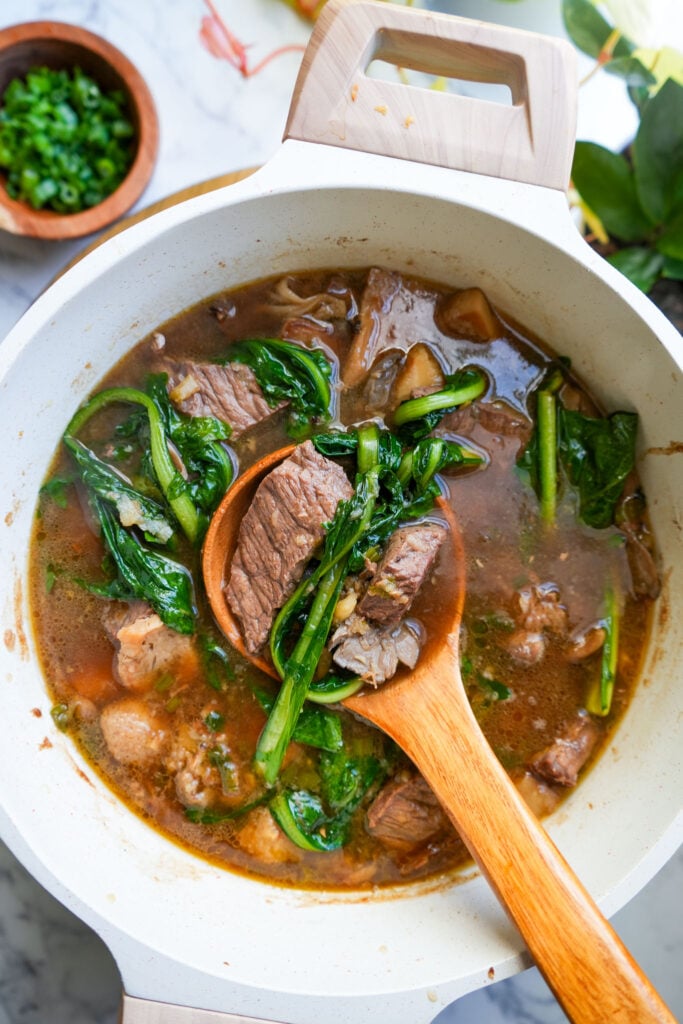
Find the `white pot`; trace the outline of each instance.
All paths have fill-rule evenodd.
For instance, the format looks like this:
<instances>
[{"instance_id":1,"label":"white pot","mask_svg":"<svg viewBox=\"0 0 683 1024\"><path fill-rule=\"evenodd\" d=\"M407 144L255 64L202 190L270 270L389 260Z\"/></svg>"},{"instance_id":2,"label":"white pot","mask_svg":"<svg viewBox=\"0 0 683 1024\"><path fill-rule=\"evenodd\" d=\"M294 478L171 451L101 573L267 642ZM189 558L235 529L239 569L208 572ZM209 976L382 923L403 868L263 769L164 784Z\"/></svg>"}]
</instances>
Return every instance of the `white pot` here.
<instances>
[{"instance_id":1,"label":"white pot","mask_svg":"<svg viewBox=\"0 0 683 1024\"><path fill-rule=\"evenodd\" d=\"M502 29L360 0L324 39L316 32L297 91L286 143L266 167L241 183L167 210L111 239L71 269L33 305L0 348L0 403L4 435L0 505L2 743L0 747L0 832L12 850L41 883L99 933L115 955L129 997L125 1020L167 1023L232 1019L228 1012L295 1022L425 1024L454 998L528 965L520 940L482 878L473 873L460 884L420 884L397 893L360 896L290 891L220 870L174 845L134 816L95 775L68 738L53 728L27 608L27 554L38 489L61 434L75 408L113 364L151 329L204 297L268 275L318 267L383 265L459 286L481 284L494 303L547 341L614 407L638 409L641 419L639 467L662 560L664 586L639 690L597 767L547 824L548 831L605 913L612 914L649 880L681 842L683 777L680 661L683 614L683 471L673 443L683 440L683 358L680 336L647 299L585 245L572 225L563 192L574 138L563 45ZM362 71L374 53L404 61L408 47L428 70L467 70L471 61L486 75L510 83L516 105L488 117L490 105L367 80ZM223 1013L163 1009L139 999ZM388 31L365 30L379 12ZM385 157L351 150L349 144L395 154ZM453 34L470 41L464 51L447 42Z\"/></svg>"}]
</instances>

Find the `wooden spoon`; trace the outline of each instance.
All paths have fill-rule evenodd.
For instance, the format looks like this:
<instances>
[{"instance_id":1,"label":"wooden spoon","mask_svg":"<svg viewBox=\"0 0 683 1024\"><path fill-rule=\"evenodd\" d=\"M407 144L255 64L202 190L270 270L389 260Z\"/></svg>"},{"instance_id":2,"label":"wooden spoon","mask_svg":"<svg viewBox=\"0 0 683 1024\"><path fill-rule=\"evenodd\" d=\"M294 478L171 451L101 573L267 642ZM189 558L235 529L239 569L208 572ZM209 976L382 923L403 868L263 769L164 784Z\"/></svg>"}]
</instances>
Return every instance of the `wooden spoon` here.
<instances>
[{"instance_id":1,"label":"wooden spoon","mask_svg":"<svg viewBox=\"0 0 683 1024\"><path fill-rule=\"evenodd\" d=\"M343 704L392 737L423 774L523 938L535 962L570 1020L578 1024L647 1024L654 1021L676 1024L672 1015L530 810L498 761L474 717L460 677L458 642L465 590L465 562L460 531L445 502L440 509L448 521L455 560L451 625L442 643L428 646L414 671L379 688L346 699ZM204 580L212 610L226 637L257 666L274 675L272 665L245 652L240 629L225 600L224 581L236 546L240 523L263 476L292 453L294 445L267 455L236 480L216 512L206 537L203 558Z\"/></svg>"}]
</instances>

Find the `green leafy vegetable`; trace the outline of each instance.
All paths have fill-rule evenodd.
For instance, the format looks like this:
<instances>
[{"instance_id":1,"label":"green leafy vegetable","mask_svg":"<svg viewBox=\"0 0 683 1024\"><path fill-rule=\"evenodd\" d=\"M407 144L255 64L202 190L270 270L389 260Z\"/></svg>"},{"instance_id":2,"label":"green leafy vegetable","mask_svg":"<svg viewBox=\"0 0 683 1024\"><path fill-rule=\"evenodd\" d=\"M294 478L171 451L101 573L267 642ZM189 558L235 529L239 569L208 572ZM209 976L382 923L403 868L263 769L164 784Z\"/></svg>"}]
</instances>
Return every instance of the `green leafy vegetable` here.
<instances>
[{"instance_id":1,"label":"green leafy vegetable","mask_svg":"<svg viewBox=\"0 0 683 1024\"><path fill-rule=\"evenodd\" d=\"M100 523L104 539L117 571L117 578L107 585L89 585L90 590L103 596L123 600L139 599L148 601L160 617L162 621L180 633L189 634L194 631L195 619L195 606L191 576L183 566L158 552L143 546L132 533L123 528L107 502L95 497L92 501L92 506Z\"/></svg>"},{"instance_id":2,"label":"green leafy vegetable","mask_svg":"<svg viewBox=\"0 0 683 1024\"><path fill-rule=\"evenodd\" d=\"M483 372L475 368L466 368L446 377L446 388L425 396L406 400L400 404L394 414L394 423L401 439L405 443L415 442L429 434L445 415L461 405L472 401L484 393L487 386L487 378Z\"/></svg>"},{"instance_id":3,"label":"green leafy vegetable","mask_svg":"<svg viewBox=\"0 0 683 1024\"><path fill-rule=\"evenodd\" d=\"M227 652L213 636L204 633L198 639L198 646L207 683L213 689L220 692L226 689L228 684L234 680L235 676Z\"/></svg>"},{"instance_id":4,"label":"green leafy vegetable","mask_svg":"<svg viewBox=\"0 0 683 1024\"><path fill-rule=\"evenodd\" d=\"M307 700L319 704L337 703L354 694L364 686L364 681L361 677L353 676L349 678L334 674L329 674L322 679L311 684L307 693Z\"/></svg>"},{"instance_id":5,"label":"green leafy vegetable","mask_svg":"<svg viewBox=\"0 0 683 1024\"><path fill-rule=\"evenodd\" d=\"M117 188L127 174L134 155L134 128L126 113L126 99L121 91L104 92L94 80L76 67L73 72L34 66L24 78L15 78L7 86L0 101L0 165L7 173L7 191L11 198L25 201L37 209L48 208L61 213L75 213L98 204Z\"/></svg>"},{"instance_id":6,"label":"green leafy vegetable","mask_svg":"<svg viewBox=\"0 0 683 1024\"><path fill-rule=\"evenodd\" d=\"M425 438L420 441L404 460L398 472L399 479L403 482L408 470L420 494L426 492L437 474L447 469L480 466L484 460L480 454L457 443L443 438Z\"/></svg>"},{"instance_id":7,"label":"green leafy vegetable","mask_svg":"<svg viewBox=\"0 0 683 1024\"><path fill-rule=\"evenodd\" d=\"M152 462L157 481L183 530L190 540L196 543L200 538L204 523L190 496L188 486L171 459L168 449L168 440L159 408L154 400L142 391L126 387L116 387L101 391L88 401L72 418L65 432L65 440L75 436L94 415L112 403L129 403L142 406L146 412L149 424L149 432Z\"/></svg>"},{"instance_id":8,"label":"green leafy vegetable","mask_svg":"<svg viewBox=\"0 0 683 1024\"><path fill-rule=\"evenodd\" d=\"M187 820L195 824L208 825L214 825L240 818L255 808L264 804L268 798L266 794L246 804L228 811L222 811L200 807L186 807L184 812Z\"/></svg>"},{"instance_id":9,"label":"green leafy vegetable","mask_svg":"<svg viewBox=\"0 0 683 1024\"><path fill-rule=\"evenodd\" d=\"M638 418L636 413L617 412L606 418L588 417L578 412L559 408L559 454L569 481L579 492L579 513L582 521L595 528L605 528L613 522L615 509L623 488L624 481L635 465L635 446Z\"/></svg>"},{"instance_id":10,"label":"green leafy vegetable","mask_svg":"<svg viewBox=\"0 0 683 1024\"><path fill-rule=\"evenodd\" d=\"M531 439L518 461L517 466L528 474L530 483L539 495L542 519L549 523L554 521L557 501L558 481L558 459L571 486L579 493L579 516L586 524L595 528L605 528L613 522L616 508L626 478L635 465L635 446L638 418L636 413L617 412L606 418L587 416L577 411L567 410L557 401L556 394L563 380L562 372L558 367L537 393L537 424Z\"/></svg>"},{"instance_id":11,"label":"green leafy vegetable","mask_svg":"<svg viewBox=\"0 0 683 1024\"><path fill-rule=\"evenodd\" d=\"M68 499L67 495L69 487L73 485L74 477L53 477L43 485L40 490L40 494L50 499L60 508L65 509L68 503Z\"/></svg>"},{"instance_id":12,"label":"green leafy vegetable","mask_svg":"<svg viewBox=\"0 0 683 1024\"><path fill-rule=\"evenodd\" d=\"M275 703L259 739L255 756L255 765L267 783L272 784L275 780L295 727L329 632L333 614L346 574L348 557L353 546L366 529L373 512L378 492L378 468L359 476L354 495L348 501L340 502L327 534L322 559L310 578L305 578L277 616L271 632L271 657L282 678L282 684ZM284 646L291 623L301 613L303 605L314 591L313 598L302 630L291 654L285 657Z\"/></svg>"},{"instance_id":13,"label":"green leafy vegetable","mask_svg":"<svg viewBox=\"0 0 683 1024\"><path fill-rule=\"evenodd\" d=\"M292 737L293 741L324 750L335 751L341 748L343 742L341 720L338 714L326 710L322 708L314 708L302 707ZM272 694L258 688L255 693L258 700L265 711L269 713L276 701Z\"/></svg>"},{"instance_id":14,"label":"green leafy vegetable","mask_svg":"<svg viewBox=\"0 0 683 1024\"><path fill-rule=\"evenodd\" d=\"M172 406L166 387L168 378L166 373L148 376L146 384L146 392L155 402L160 412L168 436L177 449L189 478L186 483L187 490L193 503L207 515L211 514L219 504L233 479L234 467L229 455L222 442L227 441L231 433L230 427L222 421L214 417L195 417L182 415Z\"/></svg>"},{"instance_id":15,"label":"green leafy vegetable","mask_svg":"<svg viewBox=\"0 0 683 1024\"><path fill-rule=\"evenodd\" d=\"M605 640L603 644L599 678L596 685L591 687L586 702L586 709L591 713L603 717L610 713L612 703L614 687L616 679L618 657L620 613L618 600L615 588L611 586L607 588L605 599L605 614L601 624L605 631Z\"/></svg>"},{"instance_id":16,"label":"green leafy vegetable","mask_svg":"<svg viewBox=\"0 0 683 1024\"><path fill-rule=\"evenodd\" d=\"M242 362L252 369L267 400L272 407L285 400L291 404L287 430L294 439L302 439L312 433L316 425L328 421L332 416L331 365L322 349L307 349L295 344L277 339L247 339L234 344L224 362Z\"/></svg>"},{"instance_id":17,"label":"green leafy vegetable","mask_svg":"<svg viewBox=\"0 0 683 1024\"><path fill-rule=\"evenodd\" d=\"M81 479L91 493L113 504L116 508L123 525L138 525L149 538L163 544L167 543L173 535L173 528L166 516L164 508L157 502L134 489L119 472L100 459L77 438L68 435L64 436L64 443L79 468Z\"/></svg>"},{"instance_id":18,"label":"green leafy vegetable","mask_svg":"<svg viewBox=\"0 0 683 1024\"><path fill-rule=\"evenodd\" d=\"M208 729L213 732L220 732L225 724L225 719L223 715L213 709L205 716L204 721Z\"/></svg>"},{"instance_id":19,"label":"green leafy vegetable","mask_svg":"<svg viewBox=\"0 0 683 1024\"><path fill-rule=\"evenodd\" d=\"M305 790L284 789L270 801L269 808L273 817L288 838L302 849L319 852L328 852L339 848L347 842L352 816L370 789L381 781L385 772L382 763L375 755L356 755L345 748L336 753L321 755L320 763L322 798ZM331 813L326 812L324 802L328 805Z\"/></svg>"}]
</instances>

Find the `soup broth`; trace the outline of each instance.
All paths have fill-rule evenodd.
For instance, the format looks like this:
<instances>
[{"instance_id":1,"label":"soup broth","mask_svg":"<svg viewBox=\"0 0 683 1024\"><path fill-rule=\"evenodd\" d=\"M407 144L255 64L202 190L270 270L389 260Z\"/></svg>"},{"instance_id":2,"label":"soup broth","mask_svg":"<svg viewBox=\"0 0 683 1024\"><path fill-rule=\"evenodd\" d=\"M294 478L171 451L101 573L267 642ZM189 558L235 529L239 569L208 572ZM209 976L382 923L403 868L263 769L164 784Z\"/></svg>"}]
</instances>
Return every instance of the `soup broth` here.
<instances>
[{"instance_id":1,"label":"soup broth","mask_svg":"<svg viewBox=\"0 0 683 1024\"><path fill-rule=\"evenodd\" d=\"M393 742L334 702L307 701L273 780L265 777L258 751L280 687L220 635L201 584L202 532L231 472L241 473L266 453L298 441L324 469L334 462L350 495L363 471L361 453L325 454L350 435L359 449L391 434L398 452L394 469L380 468L380 499L408 477L415 502L396 523L403 538L430 527L439 547L409 598L390 563L395 532L366 543L358 567L340 582L327 641L311 682L340 677L342 685L381 685L370 654L365 676L354 643L405 636L418 651L444 637L452 588L449 551L432 493L435 489L453 509L464 538L467 588L461 636L462 675L473 709L494 751L538 814L549 813L597 759L636 685L658 583L642 493L629 458L614 458L609 488L601 478L590 495L583 484L603 467L592 438L610 424L610 438L633 433L632 413L607 417L556 354L492 307L477 289L459 290L377 269L299 274L261 281L200 303L144 338L97 389L121 389L74 424L72 447L60 446L41 493L31 550L31 593L34 628L57 724L68 731L89 762L131 808L174 840L231 869L291 886L357 889L407 882L455 869L468 860L467 851L409 761ZM329 368L329 411L293 415L295 400L270 393L252 352L273 338L324 359ZM175 620L155 588L169 562L156 563L152 601L130 582L107 538L112 535L116 551L152 552L187 570L190 616ZM180 444L185 423L226 421L225 407L205 408L205 369L225 362L233 374L229 399L239 407L230 436L205 435L204 461L195 465ZM147 408L124 389L153 396L148 375L157 374L172 411L164 414L166 453L186 484L166 489L148 451L152 429ZM413 455L424 440L450 441L450 459L426 485ZM93 491L94 459L162 510L157 520L134 499L115 497L116 482ZM478 380L476 396L453 404L433 398ZM284 658L291 658L309 610L293 616ZM538 421L549 407L557 443L550 455ZM406 611L398 625L384 618L397 589ZM243 423L245 380L259 408ZM305 570L314 577L321 555L318 543ZM208 479L216 484L208 499L198 486ZM324 544L332 516L320 514ZM200 510L183 530L185 507ZM422 399L431 413L410 419ZM370 614L369 592L385 604Z\"/></svg>"}]
</instances>

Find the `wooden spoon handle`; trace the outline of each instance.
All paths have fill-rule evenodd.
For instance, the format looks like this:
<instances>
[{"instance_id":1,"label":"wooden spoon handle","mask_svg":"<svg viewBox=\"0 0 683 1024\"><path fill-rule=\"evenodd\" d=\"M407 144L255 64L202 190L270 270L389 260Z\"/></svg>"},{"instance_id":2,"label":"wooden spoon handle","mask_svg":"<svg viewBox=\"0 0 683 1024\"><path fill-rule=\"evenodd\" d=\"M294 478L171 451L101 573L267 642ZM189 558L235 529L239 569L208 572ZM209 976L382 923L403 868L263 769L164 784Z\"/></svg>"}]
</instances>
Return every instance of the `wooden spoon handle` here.
<instances>
[{"instance_id":1,"label":"wooden spoon handle","mask_svg":"<svg viewBox=\"0 0 683 1024\"><path fill-rule=\"evenodd\" d=\"M284 137L402 158L565 190L568 184L574 143L576 111L575 55L572 47L562 40L452 16L364 0L328 0L318 20L299 72ZM457 79L508 85L512 95L511 106L368 77L365 72L373 59Z\"/></svg>"},{"instance_id":2,"label":"wooden spoon handle","mask_svg":"<svg viewBox=\"0 0 683 1024\"><path fill-rule=\"evenodd\" d=\"M460 680L456 645L447 645L422 671L419 667L410 678L392 685L385 702L376 702L374 693L368 700L369 718L396 739L426 778L523 937L534 960L571 1021L577 1024L626 1024L675 1023L675 1019L520 796L493 753L471 711ZM353 709L363 715L362 698L353 698Z\"/></svg>"}]
</instances>

